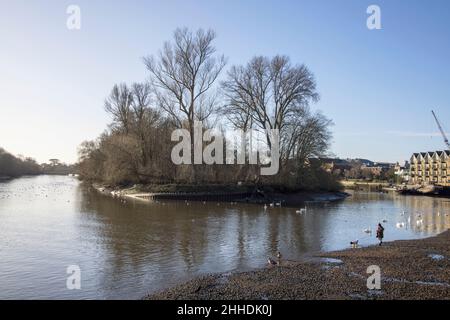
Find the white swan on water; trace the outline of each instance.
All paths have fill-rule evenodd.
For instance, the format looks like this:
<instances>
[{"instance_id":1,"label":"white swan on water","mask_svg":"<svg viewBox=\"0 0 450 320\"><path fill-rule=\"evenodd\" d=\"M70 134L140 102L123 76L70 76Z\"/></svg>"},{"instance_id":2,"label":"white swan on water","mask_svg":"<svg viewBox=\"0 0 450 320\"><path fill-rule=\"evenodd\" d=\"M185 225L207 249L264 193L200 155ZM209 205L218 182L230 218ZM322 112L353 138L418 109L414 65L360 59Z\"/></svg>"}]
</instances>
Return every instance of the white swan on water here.
<instances>
[{"instance_id":1,"label":"white swan on water","mask_svg":"<svg viewBox=\"0 0 450 320\"><path fill-rule=\"evenodd\" d=\"M372 231L370 227L363 230L365 233L372 233Z\"/></svg>"},{"instance_id":2,"label":"white swan on water","mask_svg":"<svg viewBox=\"0 0 450 320\"><path fill-rule=\"evenodd\" d=\"M396 225L396 227L400 229L400 228L404 228L405 227L405 223L403 222L398 222Z\"/></svg>"},{"instance_id":3,"label":"white swan on water","mask_svg":"<svg viewBox=\"0 0 450 320\"><path fill-rule=\"evenodd\" d=\"M297 215L298 214L302 214L307 212L307 210L306 206L303 208L298 209L300 210L296 210Z\"/></svg>"}]
</instances>

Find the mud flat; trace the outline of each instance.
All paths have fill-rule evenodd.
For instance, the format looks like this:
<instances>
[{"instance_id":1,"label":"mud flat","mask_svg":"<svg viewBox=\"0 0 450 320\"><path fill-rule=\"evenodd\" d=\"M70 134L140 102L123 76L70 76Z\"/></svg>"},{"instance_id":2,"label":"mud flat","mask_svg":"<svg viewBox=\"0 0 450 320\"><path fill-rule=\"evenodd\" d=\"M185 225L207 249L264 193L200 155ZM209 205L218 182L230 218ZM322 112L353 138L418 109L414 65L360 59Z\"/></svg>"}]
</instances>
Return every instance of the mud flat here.
<instances>
[{"instance_id":1,"label":"mud flat","mask_svg":"<svg viewBox=\"0 0 450 320\"><path fill-rule=\"evenodd\" d=\"M233 299L237 300L248 299L352 299L356 300L367 299L450 299L450 229L437 236L419 240L402 240L386 243L381 246L373 246L326 253L304 261L282 261L281 266L272 266L250 272L215 274L197 278L169 289L148 296L144 299L192 299L197 300L220 299ZM373 264L381 268L381 290L371 290L367 289L367 268Z\"/></svg>"}]
</instances>

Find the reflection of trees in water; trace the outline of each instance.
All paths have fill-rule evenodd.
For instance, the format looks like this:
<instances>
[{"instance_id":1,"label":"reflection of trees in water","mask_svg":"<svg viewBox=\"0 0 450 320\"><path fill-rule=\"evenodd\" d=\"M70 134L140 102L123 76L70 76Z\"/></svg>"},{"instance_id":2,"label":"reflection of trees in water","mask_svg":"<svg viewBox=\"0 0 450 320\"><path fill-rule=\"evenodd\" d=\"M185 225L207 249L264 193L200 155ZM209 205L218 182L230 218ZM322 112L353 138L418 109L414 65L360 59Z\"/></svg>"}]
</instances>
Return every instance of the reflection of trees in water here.
<instances>
[{"instance_id":1,"label":"reflection of trees in water","mask_svg":"<svg viewBox=\"0 0 450 320\"><path fill-rule=\"evenodd\" d=\"M450 218L444 216L450 212L450 204L449 200L424 197L409 197L376 193L357 193L346 202L329 205L308 205L308 213L304 215L295 214L295 209L281 208L269 208L265 212L262 205L237 205L193 202L188 205L182 201L150 204L129 200L125 203L80 187L77 192L81 222L80 227L91 243L98 246L100 259L109 270L104 271L123 283L124 274L133 277L137 276L163 282L173 276L180 278L189 275L207 272L217 272L247 267L256 267L264 264L268 256L275 256L279 250L286 259L297 259L304 254L322 250L323 243L337 237L330 236L327 232L336 232L335 223L341 223L334 213L341 211L351 210L350 215L356 215L373 201L383 210L384 206L397 217L406 221L407 215L401 217L400 213L404 210L411 215L411 227L416 232L425 231L440 232L450 227ZM423 228L418 228L414 223L422 212ZM441 217L437 216L437 211L441 211Z\"/></svg>"},{"instance_id":2,"label":"reflection of trees in water","mask_svg":"<svg viewBox=\"0 0 450 320\"><path fill-rule=\"evenodd\" d=\"M91 235L113 264L115 274L125 271L142 272L167 272L169 268L176 272L182 269L187 272L208 271L227 269L260 265L266 261L268 255L275 255L277 251L283 252L286 257L291 255L295 258L315 243L319 244L320 234L312 230L320 230L321 221L313 216L300 220L293 209L279 208L269 208L266 213L260 205L236 205L209 203L205 205L198 203L171 202L164 204L149 204L128 200L126 204L82 187L78 189L80 211L86 221L81 227ZM305 233L305 224L309 225L310 232Z\"/></svg>"},{"instance_id":3,"label":"reflection of trees in water","mask_svg":"<svg viewBox=\"0 0 450 320\"><path fill-rule=\"evenodd\" d=\"M151 206L137 201L128 200L124 204L117 199L113 199L96 193L83 191L82 200L80 204L80 212L92 223L86 224L86 228L95 228L94 232L104 244L104 249L113 255L115 266L120 269L130 263L138 270L143 265L155 272L161 271L170 265L170 259L175 256L181 256L187 269L203 263L208 228L204 225L207 221L198 219L194 209L182 203L174 203L167 205L156 204Z\"/></svg>"}]
</instances>

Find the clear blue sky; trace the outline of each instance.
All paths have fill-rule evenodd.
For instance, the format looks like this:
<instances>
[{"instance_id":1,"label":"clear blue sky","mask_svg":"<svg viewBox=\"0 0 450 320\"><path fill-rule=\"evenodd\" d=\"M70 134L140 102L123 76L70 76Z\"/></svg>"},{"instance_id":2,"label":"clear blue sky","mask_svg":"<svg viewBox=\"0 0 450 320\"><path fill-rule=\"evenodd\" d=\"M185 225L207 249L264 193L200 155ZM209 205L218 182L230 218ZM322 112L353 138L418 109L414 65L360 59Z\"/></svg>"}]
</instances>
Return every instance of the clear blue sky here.
<instances>
[{"instance_id":1,"label":"clear blue sky","mask_svg":"<svg viewBox=\"0 0 450 320\"><path fill-rule=\"evenodd\" d=\"M147 74L140 58L158 51L164 41L170 39L175 27L212 28L219 34L215 45L229 60L228 66L246 63L253 55L287 54L296 63L304 63L316 74L321 100L314 108L321 110L335 122L332 151L339 157L362 157L380 161L400 161L408 158L412 152L445 149L430 112L434 108L446 129L450 132L450 1L373 0L287 1L99 1L40 1L0 0L0 145L15 154L29 155L41 162L56 157L68 162L76 161L76 148L83 140L96 138L105 128L109 120L103 109L103 101L114 83L146 80ZM81 31L69 31L66 27L66 9L71 3L81 7ZM368 30L366 26L366 9L372 3L381 7L382 30Z\"/></svg>"}]
</instances>

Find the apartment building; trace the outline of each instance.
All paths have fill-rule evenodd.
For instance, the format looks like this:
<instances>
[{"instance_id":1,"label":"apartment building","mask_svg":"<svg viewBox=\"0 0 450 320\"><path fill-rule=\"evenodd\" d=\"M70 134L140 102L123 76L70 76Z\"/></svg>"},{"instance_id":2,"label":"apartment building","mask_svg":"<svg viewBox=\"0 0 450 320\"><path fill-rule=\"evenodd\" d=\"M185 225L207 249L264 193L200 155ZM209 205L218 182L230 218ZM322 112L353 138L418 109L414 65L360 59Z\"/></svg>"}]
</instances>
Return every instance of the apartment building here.
<instances>
[{"instance_id":1,"label":"apartment building","mask_svg":"<svg viewBox=\"0 0 450 320\"><path fill-rule=\"evenodd\" d=\"M410 160L410 169L411 183L417 185L433 185L450 186L450 149L445 151L423 152L413 154Z\"/></svg>"}]
</instances>

